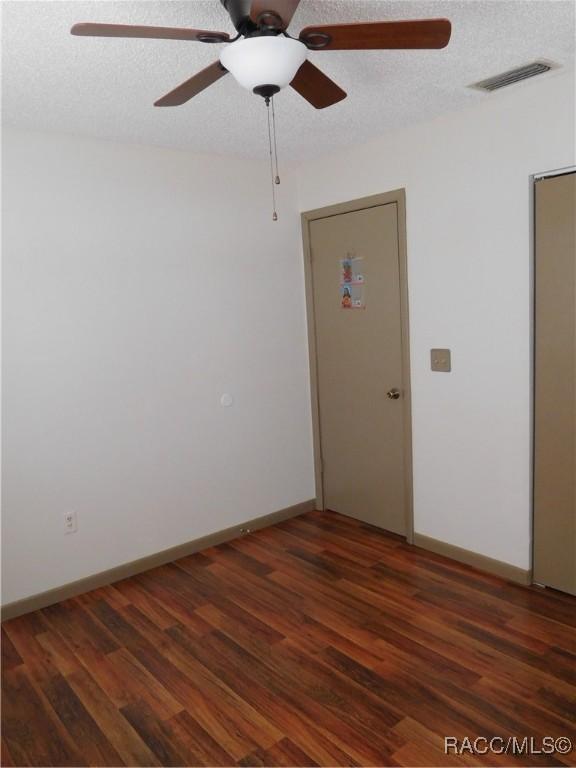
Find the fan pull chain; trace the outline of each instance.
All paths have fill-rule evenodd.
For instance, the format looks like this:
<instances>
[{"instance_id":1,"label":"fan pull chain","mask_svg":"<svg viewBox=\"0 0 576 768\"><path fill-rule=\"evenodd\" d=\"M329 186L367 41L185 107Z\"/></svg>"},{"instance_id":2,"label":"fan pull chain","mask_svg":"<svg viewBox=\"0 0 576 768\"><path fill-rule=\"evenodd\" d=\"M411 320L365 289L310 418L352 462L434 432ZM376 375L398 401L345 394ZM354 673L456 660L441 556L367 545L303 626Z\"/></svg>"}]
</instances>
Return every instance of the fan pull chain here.
<instances>
[{"instance_id":1,"label":"fan pull chain","mask_svg":"<svg viewBox=\"0 0 576 768\"><path fill-rule=\"evenodd\" d=\"M271 123L270 108L270 97L266 97L265 101L267 109L267 116L268 138L269 147L270 167L271 180L272 200L272 206L273 210L272 217L273 221L277 221L278 219L276 208L275 175L274 170L274 158Z\"/></svg>"},{"instance_id":2,"label":"fan pull chain","mask_svg":"<svg viewBox=\"0 0 576 768\"><path fill-rule=\"evenodd\" d=\"M273 140L274 149L275 165L275 184L280 185L280 180L278 168L278 158L277 143L276 126L275 111L274 96L272 96L272 118Z\"/></svg>"}]
</instances>

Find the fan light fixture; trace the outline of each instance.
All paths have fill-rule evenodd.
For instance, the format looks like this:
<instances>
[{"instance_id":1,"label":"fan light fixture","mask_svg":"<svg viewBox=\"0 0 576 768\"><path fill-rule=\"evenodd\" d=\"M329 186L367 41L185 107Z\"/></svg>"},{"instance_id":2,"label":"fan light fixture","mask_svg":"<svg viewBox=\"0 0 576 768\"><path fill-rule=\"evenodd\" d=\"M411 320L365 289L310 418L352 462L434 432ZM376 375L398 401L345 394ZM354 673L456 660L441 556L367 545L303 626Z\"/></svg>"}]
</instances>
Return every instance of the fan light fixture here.
<instances>
[{"instance_id":1,"label":"fan light fixture","mask_svg":"<svg viewBox=\"0 0 576 768\"><path fill-rule=\"evenodd\" d=\"M320 51L422 49L437 49L447 46L451 33L451 22L444 18L402 21L373 21L309 26L301 30L297 40L286 32L302 0L220 0L228 14L238 35L232 40L227 32L187 28L81 22L71 28L72 35L120 38L141 38L198 41L205 44L222 43L227 44L219 58L154 102L156 107L172 107L184 104L229 73L242 87L262 97L266 106L273 210L273 220L277 220L275 201L275 186L279 184L274 95L288 85L317 109L323 109L346 99L346 92L306 58L309 49Z\"/></svg>"},{"instance_id":2,"label":"fan light fixture","mask_svg":"<svg viewBox=\"0 0 576 768\"><path fill-rule=\"evenodd\" d=\"M279 35L270 36L251 37L235 41L224 48L220 56L220 62L233 76L241 86L260 95L270 96L290 84L299 69L306 59L308 50L306 46L298 40Z\"/></svg>"}]
</instances>

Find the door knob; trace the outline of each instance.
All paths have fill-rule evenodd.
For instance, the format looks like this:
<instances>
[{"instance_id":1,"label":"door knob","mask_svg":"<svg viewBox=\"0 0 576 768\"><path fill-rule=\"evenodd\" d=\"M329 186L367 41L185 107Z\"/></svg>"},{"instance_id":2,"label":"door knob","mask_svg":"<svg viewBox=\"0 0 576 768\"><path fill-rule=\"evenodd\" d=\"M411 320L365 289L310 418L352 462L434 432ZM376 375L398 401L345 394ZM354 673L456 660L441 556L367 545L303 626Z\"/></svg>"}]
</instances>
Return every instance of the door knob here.
<instances>
[{"instance_id":1,"label":"door knob","mask_svg":"<svg viewBox=\"0 0 576 768\"><path fill-rule=\"evenodd\" d=\"M398 389L394 388L387 392L387 397L392 400L396 400L400 398L400 393Z\"/></svg>"}]
</instances>

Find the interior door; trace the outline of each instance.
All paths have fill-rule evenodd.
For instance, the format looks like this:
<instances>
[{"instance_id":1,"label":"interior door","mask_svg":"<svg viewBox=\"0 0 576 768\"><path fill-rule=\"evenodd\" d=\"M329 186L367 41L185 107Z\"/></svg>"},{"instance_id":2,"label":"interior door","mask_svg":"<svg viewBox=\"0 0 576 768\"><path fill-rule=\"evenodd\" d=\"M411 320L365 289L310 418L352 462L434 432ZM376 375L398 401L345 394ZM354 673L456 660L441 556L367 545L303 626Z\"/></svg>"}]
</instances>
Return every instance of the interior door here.
<instances>
[{"instance_id":1,"label":"interior door","mask_svg":"<svg viewBox=\"0 0 576 768\"><path fill-rule=\"evenodd\" d=\"M537 180L535 184L535 363L534 478L534 581L576 595L576 173Z\"/></svg>"},{"instance_id":2,"label":"interior door","mask_svg":"<svg viewBox=\"0 0 576 768\"><path fill-rule=\"evenodd\" d=\"M398 203L391 202L309 220L309 245L311 265L317 380L318 412L324 507L357 518L395 533L406 535L407 487L405 408L408 382L403 381L402 314Z\"/></svg>"}]
</instances>

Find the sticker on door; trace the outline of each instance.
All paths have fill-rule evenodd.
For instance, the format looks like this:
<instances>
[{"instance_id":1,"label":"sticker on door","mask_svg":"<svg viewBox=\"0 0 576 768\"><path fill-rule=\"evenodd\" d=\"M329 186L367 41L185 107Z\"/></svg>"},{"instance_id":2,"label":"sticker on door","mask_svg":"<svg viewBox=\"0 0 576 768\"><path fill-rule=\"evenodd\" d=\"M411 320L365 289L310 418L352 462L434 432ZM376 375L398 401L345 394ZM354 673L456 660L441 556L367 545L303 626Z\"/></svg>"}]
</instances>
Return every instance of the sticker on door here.
<instances>
[{"instance_id":1,"label":"sticker on door","mask_svg":"<svg viewBox=\"0 0 576 768\"><path fill-rule=\"evenodd\" d=\"M340 296L340 305L342 309L361 309L365 307L364 284L365 284L362 266L363 262L363 258L349 253L346 257L339 260L340 276L339 294Z\"/></svg>"}]
</instances>

